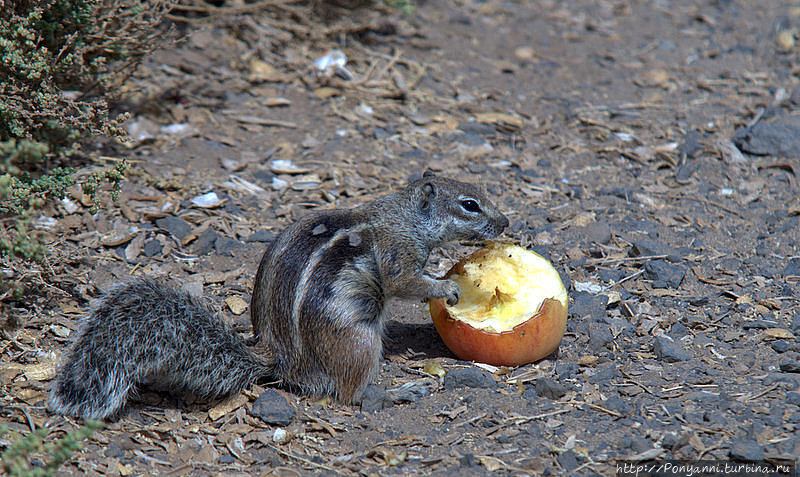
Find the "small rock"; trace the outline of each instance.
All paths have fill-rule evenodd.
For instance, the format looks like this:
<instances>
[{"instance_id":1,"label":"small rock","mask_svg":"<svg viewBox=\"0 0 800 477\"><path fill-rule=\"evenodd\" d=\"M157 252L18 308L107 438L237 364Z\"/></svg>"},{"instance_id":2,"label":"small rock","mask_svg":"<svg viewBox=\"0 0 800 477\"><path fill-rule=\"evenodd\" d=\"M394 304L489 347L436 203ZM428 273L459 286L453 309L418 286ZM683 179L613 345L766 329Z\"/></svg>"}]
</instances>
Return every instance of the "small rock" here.
<instances>
[{"instance_id":1,"label":"small rock","mask_svg":"<svg viewBox=\"0 0 800 477\"><path fill-rule=\"evenodd\" d=\"M771 346L774 351L778 353L784 353L789 350L789 346L786 340L776 340Z\"/></svg>"},{"instance_id":2,"label":"small rock","mask_svg":"<svg viewBox=\"0 0 800 477\"><path fill-rule=\"evenodd\" d=\"M244 239L244 242L249 243L255 242L266 243L272 242L275 238L275 234L271 231L264 229L262 229L257 231L248 237Z\"/></svg>"},{"instance_id":3,"label":"small rock","mask_svg":"<svg viewBox=\"0 0 800 477\"><path fill-rule=\"evenodd\" d=\"M387 394L386 390L377 385L368 385L363 393L360 405L362 412L373 412L384 409L388 405L391 403Z\"/></svg>"},{"instance_id":4,"label":"small rock","mask_svg":"<svg viewBox=\"0 0 800 477\"><path fill-rule=\"evenodd\" d=\"M800 117L792 116L783 116L768 122L762 121L749 128L743 128L736 131L732 139L735 145L744 152L755 155L770 155L796 157L800 152Z\"/></svg>"},{"instance_id":5,"label":"small rock","mask_svg":"<svg viewBox=\"0 0 800 477\"><path fill-rule=\"evenodd\" d=\"M631 439L631 444L630 448L636 453L640 453L648 450L653 448L653 444L651 440L645 437L633 436Z\"/></svg>"},{"instance_id":6,"label":"small rock","mask_svg":"<svg viewBox=\"0 0 800 477\"><path fill-rule=\"evenodd\" d=\"M167 216L156 220L156 225L160 228L168 232L177 239L180 240L190 233L191 229L191 225L184 220L174 216Z\"/></svg>"},{"instance_id":7,"label":"small rock","mask_svg":"<svg viewBox=\"0 0 800 477\"><path fill-rule=\"evenodd\" d=\"M497 132L494 126L489 124L472 121L463 122L458 125L458 129L466 133L469 133L481 136L494 136Z\"/></svg>"},{"instance_id":8,"label":"small rock","mask_svg":"<svg viewBox=\"0 0 800 477\"><path fill-rule=\"evenodd\" d=\"M616 412L623 416L630 416L633 412L633 408L631 404L627 401L618 396L610 396L605 400L598 403L600 405L605 408Z\"/></svg>"},{"instance_id":9,"label":"small rock","mask_svg":"<svg viewBox=\"0 0 800 477\"><path fill-rule=\"evenodd\" d=\"M633 241L633 246L631 250L631 256L647 256L668 255L673 252L673 249L665 244L651 239L640 238Z\"/></svg>"},{"instance_id":10,"label":"small rock","mask_svg":"<svg viewBox=\"0 0 800 477\"><path fill-rule=\"evenodd\" d=\"M786 393L786 398L785 400L787 404L792 404L798 406L800 406L800 392L793 391L791 392Z\"/></svg>"},{"instance_id":11,"label":"small rock","mask_svg":"<svg viewBox=\"0 0 800 477\"><path fill-rule=\"evenodd\" d=\"M563 469L567 472L569 472L575 469L579 466L579 464L576 453L570 449L569 449L557 456L556 459Z\"/></svg>"},{"instance_id":12,"label":"small rock","mask_svg":"<svg viewBox=\"0 0 800 477\"><path fill-rule=\"evenodd\" d=\"M571 295L572 301L569 308L569 315L575 319L584 319L590 316L593 320L597 320L605 316L608 299L607 295L595 295L587 292L577 291Z\"/></svg>"},{"instance_id":13,"label":"small rock","mask_svg":"<svg viewBox=\"0 0 800 477\"><path fill-rule=\"evenodd\" d=\"M156 239L153 239L145 242L143 250L145 256L149 258L161 253L163 249L163 246L160 241Z\"/></svg>"},{"instance_id":14,"label":"small rock","mask_svg":"<svg viewBox=\"0 0 800 477\"><path fill-rule=\"evenodd\" d=\"M460 467L467 468L473 468L479 466L478 461L472 453L465 453L459 461Z\"/></svg>"},{"instance_id":15,"label":"small rock","mask_svg":"<svg viewBox=\"0 0 800 477\"><path fill-rule=\"evenodd\" d=\"M672 451L674 451L688 444L689 440L689 435L685 433L680 435L676 433L672 432L667 432L664 436L661 442L662 448Z\"/></svg>"},{"instance_id":16,"label":"small rock","mask_svg":"<svg viewBox=\"0 0 800 477\"><path fill-rule=\"evenodd\" d=\"M800 373L800 361L794 360L789 361L784 361L780 363L779 368L781 372L788 373Z\"/></svg>"},{"instance_id":17,"label":"small rock","mask_svg":"<svg viewBox=\"0 0 800 477\"><path fill-rule=\"evenodd\" d=\"M197 255L206 255L211 251L218 236L217 232L213 228L208 228L201 233L195 241L192 248L193 252Z\"/></svg>"},{"instance_id":18,"label":"small rock","mask_svg":"<svg viewBox=\"0 0 800 477\"><path fill-rule=\"evenodd\" d=\"M219 255L223 255L234 256L234 250L243 246L242 243L234 239L228 237L224 237L220 236L215 240L214 245L216 251Z\"/></svg>"},{"instance_id":19,"label":"small rock","mask_svg":"<svg viewBox=\"0 0 800 477\"><path fill-rule=\"evenodd\" d=\"M613 337L607 325L605 325L594 323L589 323L589 349L594 352L602 351L607 345L613 341Z\"/></svg>"},{"instance_id":20,"label":"small rock","mask_svg":"<svg viewBox=\"0 0 800 477\"><path fill-rule=\"evenodd\" d=\"M751 462L758 462L763 461L765 457L765 453L761 446L753 439L741 438L743 439L732 439L729 454L731 458L738 461Z\"/></svg>"},{"instance_id":21,"label":"small rock","mask_svg":"<svg viewBox=\"0 0 800 477\"><path fill-rule=\"evenodd\" d=\"M644 271L644 277L653 281L653 288L661 288L678 289L685 276L686 272L685 268L678 265L669 264L664 260L650 260L645 264Z\"/></svg>"},{"instance_id":22,"label":"small rock","mask_svg":"<svg viewBox=\"0 0 800 477\"><path fill-rule=\"evenodd\" d=\"M658 359L671 363L689 360L691 356L687 351L683 350L679 343L675 342L672 338L664 335L655 337L653 345L654 351Z\"/></svg>"},{"instance_id":23,"label":"small rock","mask_svg":"<svg viewBox=\"0 0 800 477\"><path fill-rule=\"evenodd\" d=\"M548 398L552 400L556 400L562 397L567 393L568 389L560 383L550 378L540 378L535 380L534 385L536 395Z\"/></svg>"},{"instance_id":24,"label":"small rock","mask_svg":"<svg viewBox=\"0 0 800 477\"><path fill-rule=\"evenodd\" d=\"M480 388L492 388L496 387L496 383L491 373L479 368L473 366L466 368L455 368L448 371L444 378L444 388L447 390L463 387Z\"/></svg>"},{"instance_id":25,"label":"small rock","mask_svg":"<svg viewBox=\"0 0 800 477\"><path fill-rule=\"evenodd\" d=\"M285 426L291 423L295 416L295 410L281 393L274 389L267 388L254 403L250 412L252 415L261 419L268 424L272 425Z\"/></svg>"}]
</instances>

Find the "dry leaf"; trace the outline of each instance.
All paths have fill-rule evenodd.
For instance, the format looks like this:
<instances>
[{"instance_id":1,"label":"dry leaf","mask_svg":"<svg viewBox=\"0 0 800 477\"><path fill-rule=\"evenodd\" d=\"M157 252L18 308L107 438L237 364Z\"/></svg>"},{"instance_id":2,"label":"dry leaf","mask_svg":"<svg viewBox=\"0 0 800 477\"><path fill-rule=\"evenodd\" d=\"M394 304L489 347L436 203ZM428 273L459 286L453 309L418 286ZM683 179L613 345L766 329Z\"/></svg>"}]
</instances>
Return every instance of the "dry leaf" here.
<instances>
[{"instance_id":1,"label":"dry leaf","mask_svg":"<svg viewBox=\"0 0 800 477\"><path fill-rule=\"evenodd\" d=\"M228 307L233 314L238 316L244 313L247 309L248 305L241 297L237 295L238 296L232 296L226 299L225 302Z\"/></svg>"},{"instance_id":2,"label":"dry leaf","mask_svg":"<svg viewBox=\"0 0 800 477\"><path fill-rule=\"evenodd\" d=\"M770 328L765 330L765 336L770 338L777 339L796 339L792 332L786 329L780 328Z\"/></svg>"},{"instance_id":3,"label":"dry leaf","mask_svg":"<svg viewBox=\"0 0 800 477\"><path fill-rule=\"evenodd\" d=\"M331 97L341 95L341 90L337 88L327 87L320 87L313 91L316 96L322 99L326 99Z\"/></svg>"},{"instance_id":4,"label":"dry leaf","mask_svg":"<svg viewBox=\"0 0 800 477\"><path fill-rule=\"evenodd\" d=\"M502 469L506 467L506 464L501 460L497 458L489 456L478 456L478 458L481 463L489 472L493 472Z\"/></svg>"},{"instance_id":5,"label":"dry leaf","mask_svg":"<svg viewBox=\"0 0 800 477\"><path fill-rule=\"evenodd\" d=\"M435 360L429 360L423 368L424 372L437 377L442 378L446 373L442 365L439 361Z\"/></svg>"},{"instance_id":6,"label":"dry leaf","mask_svg":"<svg viewBox=\"0 0 800 477\"><path fill-rule=\"evenodd\" d=\"M248 399L242 394L235 395L236 396L226 400L209 410L208 415L211 420L215 421L221 417L234 411L247 403Z\"/></svg>"}]
</instances>

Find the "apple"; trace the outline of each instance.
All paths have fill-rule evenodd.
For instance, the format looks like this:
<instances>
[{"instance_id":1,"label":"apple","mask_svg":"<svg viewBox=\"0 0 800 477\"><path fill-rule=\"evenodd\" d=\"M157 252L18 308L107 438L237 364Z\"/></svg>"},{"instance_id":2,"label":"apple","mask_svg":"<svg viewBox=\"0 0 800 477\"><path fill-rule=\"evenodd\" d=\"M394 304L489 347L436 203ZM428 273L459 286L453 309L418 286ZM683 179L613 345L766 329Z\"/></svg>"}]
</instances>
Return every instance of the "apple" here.
<instances>
[{"instance_id":1,"label":"apple","mask_svg":"<svg viewBox=\"0 0 800 477\"><path fill-rule=\"evenodd\" d=\"M568 302L567 292L558 273L547 260L534 252L506 242L493 242L454 265L443 277L455 281L461 289L461 298L456 305L450 306L442 299L429 299L429 308L436 328L444 343L460 359L500 366L518 366L539 360L556 350L565 332Z\"/></svg>"}]
</instances>

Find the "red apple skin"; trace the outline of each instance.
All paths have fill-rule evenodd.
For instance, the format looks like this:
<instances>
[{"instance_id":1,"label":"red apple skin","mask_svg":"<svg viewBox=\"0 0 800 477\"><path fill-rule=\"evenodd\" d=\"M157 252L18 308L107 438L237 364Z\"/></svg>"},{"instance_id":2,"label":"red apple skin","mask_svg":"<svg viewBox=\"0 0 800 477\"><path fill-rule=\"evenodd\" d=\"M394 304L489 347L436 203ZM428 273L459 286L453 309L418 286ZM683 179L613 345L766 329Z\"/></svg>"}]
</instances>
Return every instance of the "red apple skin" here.
<instances>
[{"instance_id":1,"label":"red apple skin","mask_svg":"<svg viewBox=\"0 0 800 477\"><path fill-rule=\"evenodd\" d=\"M546 357L557 349L566 329L567 309L560 301L552 298L544 300L539 311L528 320L507 331L497 333L477 329L462 321L454 319L449 315L442 299L429 299L430 312L437 330L446 346L461 360L480 362L497 366L518 366L533 362Z\"/></svg>"}]
</instances>

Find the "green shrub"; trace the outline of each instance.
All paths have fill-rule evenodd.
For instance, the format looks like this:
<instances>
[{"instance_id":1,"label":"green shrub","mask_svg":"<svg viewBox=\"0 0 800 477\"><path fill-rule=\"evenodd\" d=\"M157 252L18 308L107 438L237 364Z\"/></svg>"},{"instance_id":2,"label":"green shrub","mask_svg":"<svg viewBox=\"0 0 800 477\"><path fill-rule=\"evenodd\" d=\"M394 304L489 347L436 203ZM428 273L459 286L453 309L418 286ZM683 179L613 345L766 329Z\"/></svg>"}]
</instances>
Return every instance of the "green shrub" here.
<instances>
[{"instance_id":1,"label":"green shrub","mask_svg":"<svg viewBox=\"0 0 800 477\"><path fill-rule=\"evenodd\" d=\"M46 250L30 227L30 217L49 200L63 197L65 190L76 183L71 167L84 158L78 154L85 140L98 135L117 137L125 135L120 125L124 117L114 117L109 112L108 101L112 96L114 84L124 77L142 57L154 49L164 34L161 19L178 0L17 0L5 3L0 0L0 142L0 255L29 260L42 259ZM100 203L97 194L104 182L112 184L112 196L116 191L125 168L124 161L106 170L94 173L81 181L81 186L92 198L96 208ZM7 286L0 275L0 297Z\"/></svg>"},{"instance_id":2,"label":"green shrub","mask_svg":"<svg viewBox=\"0 0 800 477\"><path fill-rule=\"evenodd\" d=\"M20 435L14 436L11 445L0 455L2 462L2 467L11 477L36 477L53 475L58 468L71 457L74 452L80 449L82 441L89 437L96 431L102 428L102 423L98 421L86 421L83 426L69 433L62 438L52 442L46 442L50 430L43 427L26 435ZM0 436L6 434L9 430L4 426L0 426Z\"/></svg>"}]
</instances>

